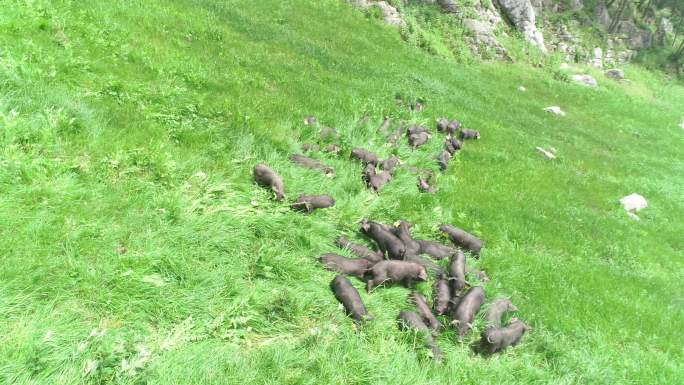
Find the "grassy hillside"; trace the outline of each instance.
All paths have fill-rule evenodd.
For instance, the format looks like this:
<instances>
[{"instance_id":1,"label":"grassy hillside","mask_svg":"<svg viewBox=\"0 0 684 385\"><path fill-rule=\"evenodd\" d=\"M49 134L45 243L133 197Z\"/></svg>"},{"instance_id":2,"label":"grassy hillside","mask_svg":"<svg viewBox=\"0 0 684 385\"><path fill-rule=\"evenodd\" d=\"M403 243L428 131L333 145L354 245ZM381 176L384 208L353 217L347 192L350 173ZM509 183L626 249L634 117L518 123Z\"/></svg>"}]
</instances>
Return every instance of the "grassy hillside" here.
<instances>
[{"instance_id":1,"label":"grassy hillside","mask_svg":"<svg viewBox=\"0 0 684 385\"><path fill-rule=\"evenodd\" d=\"M595 72L601 86L595 90L569 83L551 72L519 64L462 64L431 56L402 42L397 32L334 0L208 0L88 2L4 0L0 9L0 362L0 383L13 384L448 384L599 384L681 384L683 355L684 201L684 133L678 126L684 113L684 88L638 68L626 67L631 83L616 83ZM535 328L518 347L489 359L476 356L449 331L438 338L447 358L441 367L433 364L417 339L396 329L395 316L408 306L404 287L383 288L362 297L376 320L357 332L327 287L333 276L314 260L318 254L337 251L332 240L341 233L361 242L357 224L364 217L390 222L402 218L415 223L414 232L420 238L441 239L435 226L446 221L477 233L488 243L481 260L468 263L486 270L492 280L486 287L488 299L509 295L520 310L518 316ZM395 151L375 132L384 115L431 125L438 116L456 117L482 132L482 140L468 144L438 181L438 195L418 195L414 175L403 169L378 197L365 190L360 180L361 167L346 158L351 146L364 146L385 156L394 152L407 163L436 170L433 158L441 145L439 137L413 153L404 143ZM344 156L314 155L337 168L335 179L295 167L286 158L319 134L301 119L310 114L340 130ZM338 205L309 216L294 213L252 183L251 169L258 162L267 162L284 177L289 200L301 192L333 194ZM638 223L625 215L617 200L636 191L650 200ZM413 114L395 102L395 96L426 99L427 109ZM548 162L533 150L536 145L556 147L560 159ZM557 104L569 114L562 119L541 110ZM430 282L417 287L429 296Z\"/></svg>"}]
</instances>

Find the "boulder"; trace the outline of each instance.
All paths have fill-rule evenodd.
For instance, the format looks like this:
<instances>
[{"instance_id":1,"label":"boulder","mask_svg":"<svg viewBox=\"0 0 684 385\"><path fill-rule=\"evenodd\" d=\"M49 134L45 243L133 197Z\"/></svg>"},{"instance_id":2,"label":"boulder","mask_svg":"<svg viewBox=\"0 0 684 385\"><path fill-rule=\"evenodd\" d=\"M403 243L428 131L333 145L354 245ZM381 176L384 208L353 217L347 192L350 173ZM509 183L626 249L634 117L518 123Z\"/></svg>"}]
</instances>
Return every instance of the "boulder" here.
<instances>
[{"instance_id":1,"label":"boulder","mask_svg":"<svg viewBox=\"0 0 684 385\"><path fill-rule=\"evenodd\" d=\"M606 77L611 78L617 80L622 80L625 78L624 71L620 69L610 69L605 72Z\"/></svg>"},{"instance_id":2,"label":"boulder","mask_svg":"<svg viewBox=\"0 0 684 385\"><path fill-rule=\"evenodd\" d=\"M633 21L622 21L619 25L618 31L625 35L627 45L632 49L636 50L653 47L654 42L654 35L651 31L639 28Z\"/></svg>"},{"instance_id":3,"label":"boulder","mask_svg":"<svg viewBox=\"0 0 684 385\"><path fill-rule=\"evenodd\" d=\"M587 74L575 74L577 75L572 75L571 79L575 82L579 84L594 88L598 86L598 84L596 80L591 76Z\"/></svg>"},{"instance_id":4,"label":"boulder","mask_svg":"<svg viewBox=\"0 0 684 385\"><path fill-rule=\"evenodd\" d=\"M596 7L594 13L596 19L603 28L607 29L612 22L612 20L609 12L604 1L600 1Z\"/></svg>"},{"instance_id":5,"label":"boulder","mask_svg":"<svg viewBox=\"0 0 684 385\"><path fill-rule=\"evenodd\" d=\"M626 211L631 212L637 212L647 207L648 203L644 197L636 193L634 193L620 199L620 202L623 206Z\"/></svg>"},{"instance_id":6,"label":"boulder","mask_svg":"<svg viewBox=\"0 0 684 385\"><path fill-rule=\"evenodd\" d=\"M481 21L472 19L466 19L464 23L465 27L470 33L473 46L471 47L474 51L478 51L483 47L493 48L499 57L508 58L508 54L505 48L497 40L492 26L491 25Z\"/></svg>"},{"instance_id":7,"label":"boulder","mask_svg":"<svg viewBox=\"0 0 684 385\"><path fill-rule=\"evenodd\" d=\"M496 0L497 3L502 12L507 18L518 30L522 32L526 40L539 48L542 52L546 53L547 50L544 44L544 38L540 31L538 31L535 24L536 20L535 11L530 1L531 0Z\"/></svg>"}]
</instances>

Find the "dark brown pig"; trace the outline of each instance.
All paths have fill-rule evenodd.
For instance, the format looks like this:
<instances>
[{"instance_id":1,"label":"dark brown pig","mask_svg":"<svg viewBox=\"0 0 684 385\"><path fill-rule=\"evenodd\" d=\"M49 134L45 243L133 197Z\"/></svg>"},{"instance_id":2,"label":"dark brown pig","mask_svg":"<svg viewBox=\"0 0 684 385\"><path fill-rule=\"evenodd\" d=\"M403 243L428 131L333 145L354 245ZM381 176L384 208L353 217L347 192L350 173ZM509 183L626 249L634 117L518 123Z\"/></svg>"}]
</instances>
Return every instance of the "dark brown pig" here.
<instances>
[{"instance_id":1,"label":"dark brown pig","mask_svg":"<svg viewBox=\"0 0 684 385\"><path fill-rule=\"evenodd\" d=\"M480 132L478 131L467 129L465 129L459 132L459 138L463 140L466 139L480 139Z\"/></svg>"},{"instance_id":2,"label":"dark brown pig","mask_svg":"<svg viewBox=\"0 0 684 385\"><path fill-rule=\"evenodd\" d=\"M391 173L398 164L400 164L400 159L395 156L391 156L390 158L383 160L379 163L381 170L387 171Z\"/></svg>"},{"instance_id":3,"label":"dark brown pig","mask_svg":"<svg viewBox=\"0 0 684 385\"><path fill-rule=\"evenodd\" d=\"M517 318L513 318L508 326L503 328L489 328L485 330L482 336L481 346L483 347L483 353L488 354L492 354L501 351L510 346L516 346L521 340L525 332L529 331L532 329Z\"/></svg>"},{"instance_id":4,"label":"dark brown pig","mask_svg":"<svg viewBox=\"0 0 684 385\"><path fill-rule=\"evenodd\" d=\"M412 149L414 150L418 147L424 145L431 137L430 133L424 132L419 132L421 133L410 134L408 137L408 142Z\"/></svg>"},{"instance_id":5,"label":"dark brown pig","mask_svg":"<svg viewBox=\"0 0 684 385\"><path fill-rule=\"evenodd\" d=\"M427 133L428 132L427 128L419 125L412 125L407 128L407 132L406 132L408 136L415 134L423 133Z\"/></svg>"},{"instance_id":6,"label":"dark brown pig","mask_svg":"<svg viewBox=\"0 0 684 385\"><path fill-rule=\"evenodd\" d=\"M458 305L452 312L451 317L458 330L460 341L467 334L472 327L473 321L485 300L485 294L483 288L479 286L477 286L470 289L466 295L461 299Z\"/></svg>"},{"instance_id":7,"label":"dark brown pig","mask_svg":"<svg viewBox=\"0 0 684 385\"><path fill-rule=\"evenodd\" d=\"M416 240L420 246L420 253L429 255L434 258L440 260L450 256L456 253L456 249L450 247L442 244L430 241L424 240Z\"/></svg>"},{"instance_id":8,"label":"dark brown pig","mask_svg":"<svg viewBox=\"0 0 684 385\"><path fill-rule=\"evenodd\" d=\"M370 164L377 165L379 161L378 156L372 152L361 148L356 148L351 151L350 155L350 159L355 159L359 160L364 164Z\"/></svg>"},{"instance_id":9,"label":"dark brown pig","mask_svg":"<svg viewBox=\"0 0 684 385\"><path fill-rule=\"evenodd\" d=\"M449 160L451 159L451 155L447 150L443 150L440 154L437 159L437 162L441 171L446 171L448 167Z\"/></svg>"},{"instance_id":10,"label":"dark brown pig","mask_svg":"<svg viewBox=\"0 0 684 385\"><path fill-rule=\"evenodd\" d=\"M449 285L447 280L441 277L435 284L434 288L433 303L433 308L437 315L442 315L446 314L449 308L450 300L451 298Z\"/></svg>"},{"instance_id":11,"label":"dark brown pig","mask_svg":"<svg viewBox=\"0 0 684 385\"><path fill-rule=\"evenodd\" d=\"M453 254L450 260L448 267L449 280L452 292L452 297L461 297L465 288L467 284L465 277L465 270L466 260L465 255L462 251L458 250Z\"/></svg>"},{"instance_id":12,"label":"dark brown pig","mask_svg":"<svg viewBox=\"0 0 684 385\"><path fill-rule=\"evenodd\" d=\"M451 239L453 243L470 251L477 257L479 257L480 252L483 246L483 242L476 237L454 226L444 224L439 227L439 229L447 234Z\"/></svg>"},{"instance_id":13,"label":"dark brown pig","mask_svg":"<svg viewBox=\"0 0 684 385\"><path fill-rule=\"evenodd\" d=\"M402 219L399 223L398 227L393 229L393 233L403 242L405 250L405 256L412 255L419 255L421 247L419 243L414 240L411 236L410 229L410 224Z\"/></svg>"},{"instance_id":14,"label":"dark brown pig","mask_svg":"<svg viewBox=\"0 0 684 385\"><path fill-rule=\"evenodd\" d=\"M361 230L376 242L381 252L392 259L403 259L405 252L405 247L403 243L393 232L388 230L385 225L375 222L370 222L364 219L361 224Z\"/></svg>"},{"instance_id":15,"label":"dark brown pig","mask_svg":"<svg viewBox=\"0 0 684 385\"><path fill-rule=\"evenodd\" d=\"M420 293L414 292L409 296L410 300L416 307L417 312L428 326L431 329L436 332L440 330L441 326L440 322L436 318L429 307L425 298Z\"/></svg>"},{"instance_id":16,"label":"dark brown pig","mask_svg":"<svg viewBox=\"0 0 684 385\"><path fill-rule=\"evenodd\" d=\"M352 276L363 279L367 271L367 270L374 264L367 259L363 258L353 259L355 258L349 258L333 253L328 253L318 256L317 260L325 266L329 270L339 273Z\"/></svg>"},{"instance_id":17,"label":"dark brown pig","mask_svg":"<svg viewBox=\"0 0 684 385\"><path fill-rule=\"evenodd\" d=\"M431 350L433 358L436 362L441 362L443 358L443 355L430 331L419 315L415 312L401 311L397 319L400 330L404 331L408 331L410 330L415 331L423 335L425 345Z\"/></svg>"},{"instance_id":18,"label":"dark brown pig","mask_svg":"<svg viewBox=\"0 0 684 385\"><path fill-rule=\"evenodd\" d=\"M405 255L404 260L407 261L416 263L421 265L427 270L431 272L437 276L442 276L446 274L444 270L438 265L433 261L419 255Z\"/></svg>"},{"instance_id":19,"label":"dark brown pig","mask_svg":"<svg viewBox=\"0 0 684 385\"><path fill-rule=\"evenodd\" d=\"M327 195L306 195L302 193L299 196L296 202L291 205L291 208L294 210L303 212L310 213L317 209L327 208L331 207L335 205L335 199Z\"/></svg>"},{"instance_id":20,"label":"dark brown pig","mask_svg":"<svg viewBox=\"0 0 684 385\"><path fill-rule=\"evenodd\" d=\"M326 166L322 164L318 161L312 158L307 157L303 155L296 154L292 154L289 158L291 162L302 167L310 169L318 170L323 172L326 176L331 177L334 175L334 170L332 167Z\"/></svg>"},{"instance_id":21,"label":"dark brown pig","mask_svg":"<svg viewBox=\"0 0 684 385\"><path fill-rule=\"evenodd\" d=\"M271 169L267 166L263 164L257 164L254 168L254 178L257 183L258 184L264 187L270 187L276 196L276 200L281 201L285 198L284 191L284 185L281 177Z\"/></svg>"},{"instance_id":22,"label":"dark brown pig","mask_svg":"<svg viewBox=\"0 0 684 385\"><path fill-rule=\"evenodd\" d=\"M335 296L343 305L347 314L353 318L358 325L366 321L374 320L373 318L367 311L361 299L358 291L353 286L349 280L343 276L339 275L331 281L331 288Z\"/></svg>"},{"instance_id":23,"label":"dark brown pig","mask_svg":"<svg viewBox=\"0 0 684 385\"><path fill-rule=\"evenodd\" d=\"M422 266L416 263L396 260L380 261L372 267L369 272L372 278L367 281L367 291L370 292L373 288L386 282L403 282L404 286L411 287L414 281L426 281L428 277L426 269Z\"/></svg>"},{"instance_id":24,"label":"dark brown pig","mask_svg":"<svg viewBox=\"0 0 684 385\"><path fill-rule=\"evenodd\" d=\"M508 299L496 299L491 305L487 313L486 318L488 328L501 328L501 319L503 315L506 311L518 311L517 307Z\"/></svg>"},{"instance_id":25,"label":"dark brown pig","mask_svg":"<svg viewBox=\"0 0 684 385\"><path fill-rule=\"evenodd\" d=\"M461 126L461 122L457 120L453 120L449 122L446 128L446 132L450 135L454 135L459 130Z\"/></svg>"},{"instance_id":26,"label":"dark brown pig","mask_svg":"<svg viewBox=\"0 0 684 385\"><path fill-rule=\"evenodd\" d=\"M368 183L373 192L377 193L381 190L384 185L391 181L392 177L391 173L383 170L381 172L371 176Z\"/></svg>"},{"instance_id":27,"label":"dark brown pig","mask_svg":"<svg viewBox=\"0 0 684 385\"><path fill-rule=\"evenodd\" d=\"M449 123L449 120L445 118L440 118L437 122L436 127L438 131L439 132L445 132Z\"/></svg>"}]
</instances>

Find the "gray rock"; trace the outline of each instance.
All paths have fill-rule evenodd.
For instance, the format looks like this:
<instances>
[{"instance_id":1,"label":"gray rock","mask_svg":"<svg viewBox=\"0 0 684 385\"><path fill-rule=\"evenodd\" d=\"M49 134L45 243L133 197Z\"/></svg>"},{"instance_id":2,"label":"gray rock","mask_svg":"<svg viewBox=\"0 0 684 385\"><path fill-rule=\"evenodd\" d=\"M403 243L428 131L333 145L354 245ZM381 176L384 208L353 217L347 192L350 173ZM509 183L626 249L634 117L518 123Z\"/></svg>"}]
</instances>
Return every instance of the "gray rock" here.
<instances>
[{"instance_id":1,"label":"gray rock","mask_svg":"<svg viewBox=\"0 0 684 385\"><path fill-rule=\"evenodd\" d=\"M402 16L395 7L392 6L385 1L359 0L348 0L353 6L358 7L363 9L367 9L371 7L377 7L380 11L383 17L383 19L387 24L399 26L404 26L405 22Z\"/></svg>"},{"instance_id":2,"label":"gray rock","mask_svg":"<svg viewBox=\"0 0 684 385\"><path fill-rule=\"evenodd\" d=\"M437 1L444 12L449 13L456 14L460 14L461 12L460 8L455 0L437 0Z\"/></svg>"},{"instance_id":3,"label":"gray rock","mask_svg":"<svg viewBox=\"0 0 684 385\"><path fill-rule=\"evenodd\" d=\"M654 34L647 30L637 27L635 23L631 21L622 21L619 25L618 31L626 36L626 44L632 49L637 50L652 47L654 43Z\"/></svg>"},{"instance_id":4,"label":"gray rock","mask_svg":"<svg viewBox=\"0 0 684 385\"><path fill-rule=\"evenodd\" d=\"M594 88L598 86L598 82L591 76L587 74L576 74L571 77L573 81L579 84L587 86Z\"/></svg>"},{"instance_id":5,"label":"gray rock","mask_svg":"<svg viewBox=\"0 0 684 385\"><path fill-rule=\"evenodd\" d=\"M625 75L623 70L619 69L610 69L606 71L605 72L606 77L618 80L621 80L625 78Z\"/></svg>"},{"instance_id":6,"label":"gray rock","mask_svg":"<svg viewBox=\"0 0 684 385\"><path fill-rule=\"evenodd\" d=\"M535 12L530 0L496 0L499 7L505 15L518 30L522 32L526 40L538 47L541 51L546 53L547 50L544 44L544 38L540 31L538 31L535 24L536 18Z\"/></svg>"},{"instance_id":7,"label":"gray rock","mask_svg":"<svg viewBox=\"0 0 684 385\"><path fill-rule=\"evenodd\" d=\"M472 19L467 19L464 23L466 29L470 31L472 38L473 50L478 51L483 47L493 48L499 57L508 57L506 49L499 43L494 34L493 28L491 25L481 21Z\"/></svg>"},{"instance_id":8,"label":"gray rock","mask_svg":"<svg viewBox=\"0 0 684 385\"><path fill-rule=\"evenodd\" d=\"M601 1L596 7L594 12L595 16L599 23L603 28L608 28L612 21L610 14L606 6L605 2Z\"/></svg>"}]
</instances>

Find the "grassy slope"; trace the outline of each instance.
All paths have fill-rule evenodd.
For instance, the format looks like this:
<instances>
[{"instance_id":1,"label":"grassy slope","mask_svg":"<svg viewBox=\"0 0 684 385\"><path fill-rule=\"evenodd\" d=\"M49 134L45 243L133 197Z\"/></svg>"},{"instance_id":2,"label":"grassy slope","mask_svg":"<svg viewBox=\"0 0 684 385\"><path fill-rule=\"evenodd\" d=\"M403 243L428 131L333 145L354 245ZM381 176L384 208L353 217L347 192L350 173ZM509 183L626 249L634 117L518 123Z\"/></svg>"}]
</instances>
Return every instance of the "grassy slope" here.
<instances>
[{"instance_id":1,"label":"grassy slope","mask_svg":"<svg viewBox=\"0 0 684 385\"><path fill-rule=\"evenodd\" d=\"M391 29L372 22L337 1L218 1L32 2L5 0L0 13L0 251L0 382L21 384L142 383L158 384L261 383L462 383L466 384L547 383L676 384L682 371L682 304L684 196L681 119L684 90L636 68L626 68L634 83L621 85L600 77L598 91L560 82L545 72L520 65L486 64L465 67L406 47ZM335 250L331 239L342 233L355 237L356 223L365 216L387 221L403 218L416 223L415 234L437 238L436 224L447 221L475 231L489 242L479 266L493 278L486 290L489 297L510 296L535 330L520 346L492 359L477 358L448 331L439 340L448 357L443 367L434 367L414 338L397 332L393 318L405 307L406 290L396 286L362 296L377 319L357 334L327 289L333 275L316 264L314 255ZM347 160L321 156L338 170L333 180L294 167L285 159L317 134L300 123L306 113L340 129L344 148L359 145L390 153L374 132L383 114L428 123L442 115L455 116L483 133L483 140L467 145L447 174L440 176L437 196L417 195L412 174L404 171L376 198L359 181L360 167ZM250 182L251 166L264 160L285 177L287 194L330 193L338 199L337 207L309 216L295 215ZM650 205L638 223L626 217L616 200L634 191L647 196ZM403 145L397 153L410 163L431 167L440 140L413 154ZM413 116L393 102L396 94L427 98L427 111ZM557 147L561 159L548 163L532 150L537 145ZM560 105L569 115L560 119L542 112L547 105ZM364 112L372 117L367 125L356 124ZM120 244L129 249L124 256L115 251ZM418 287L429 295L429 284Z\"/></svg>"}]
</instances>

